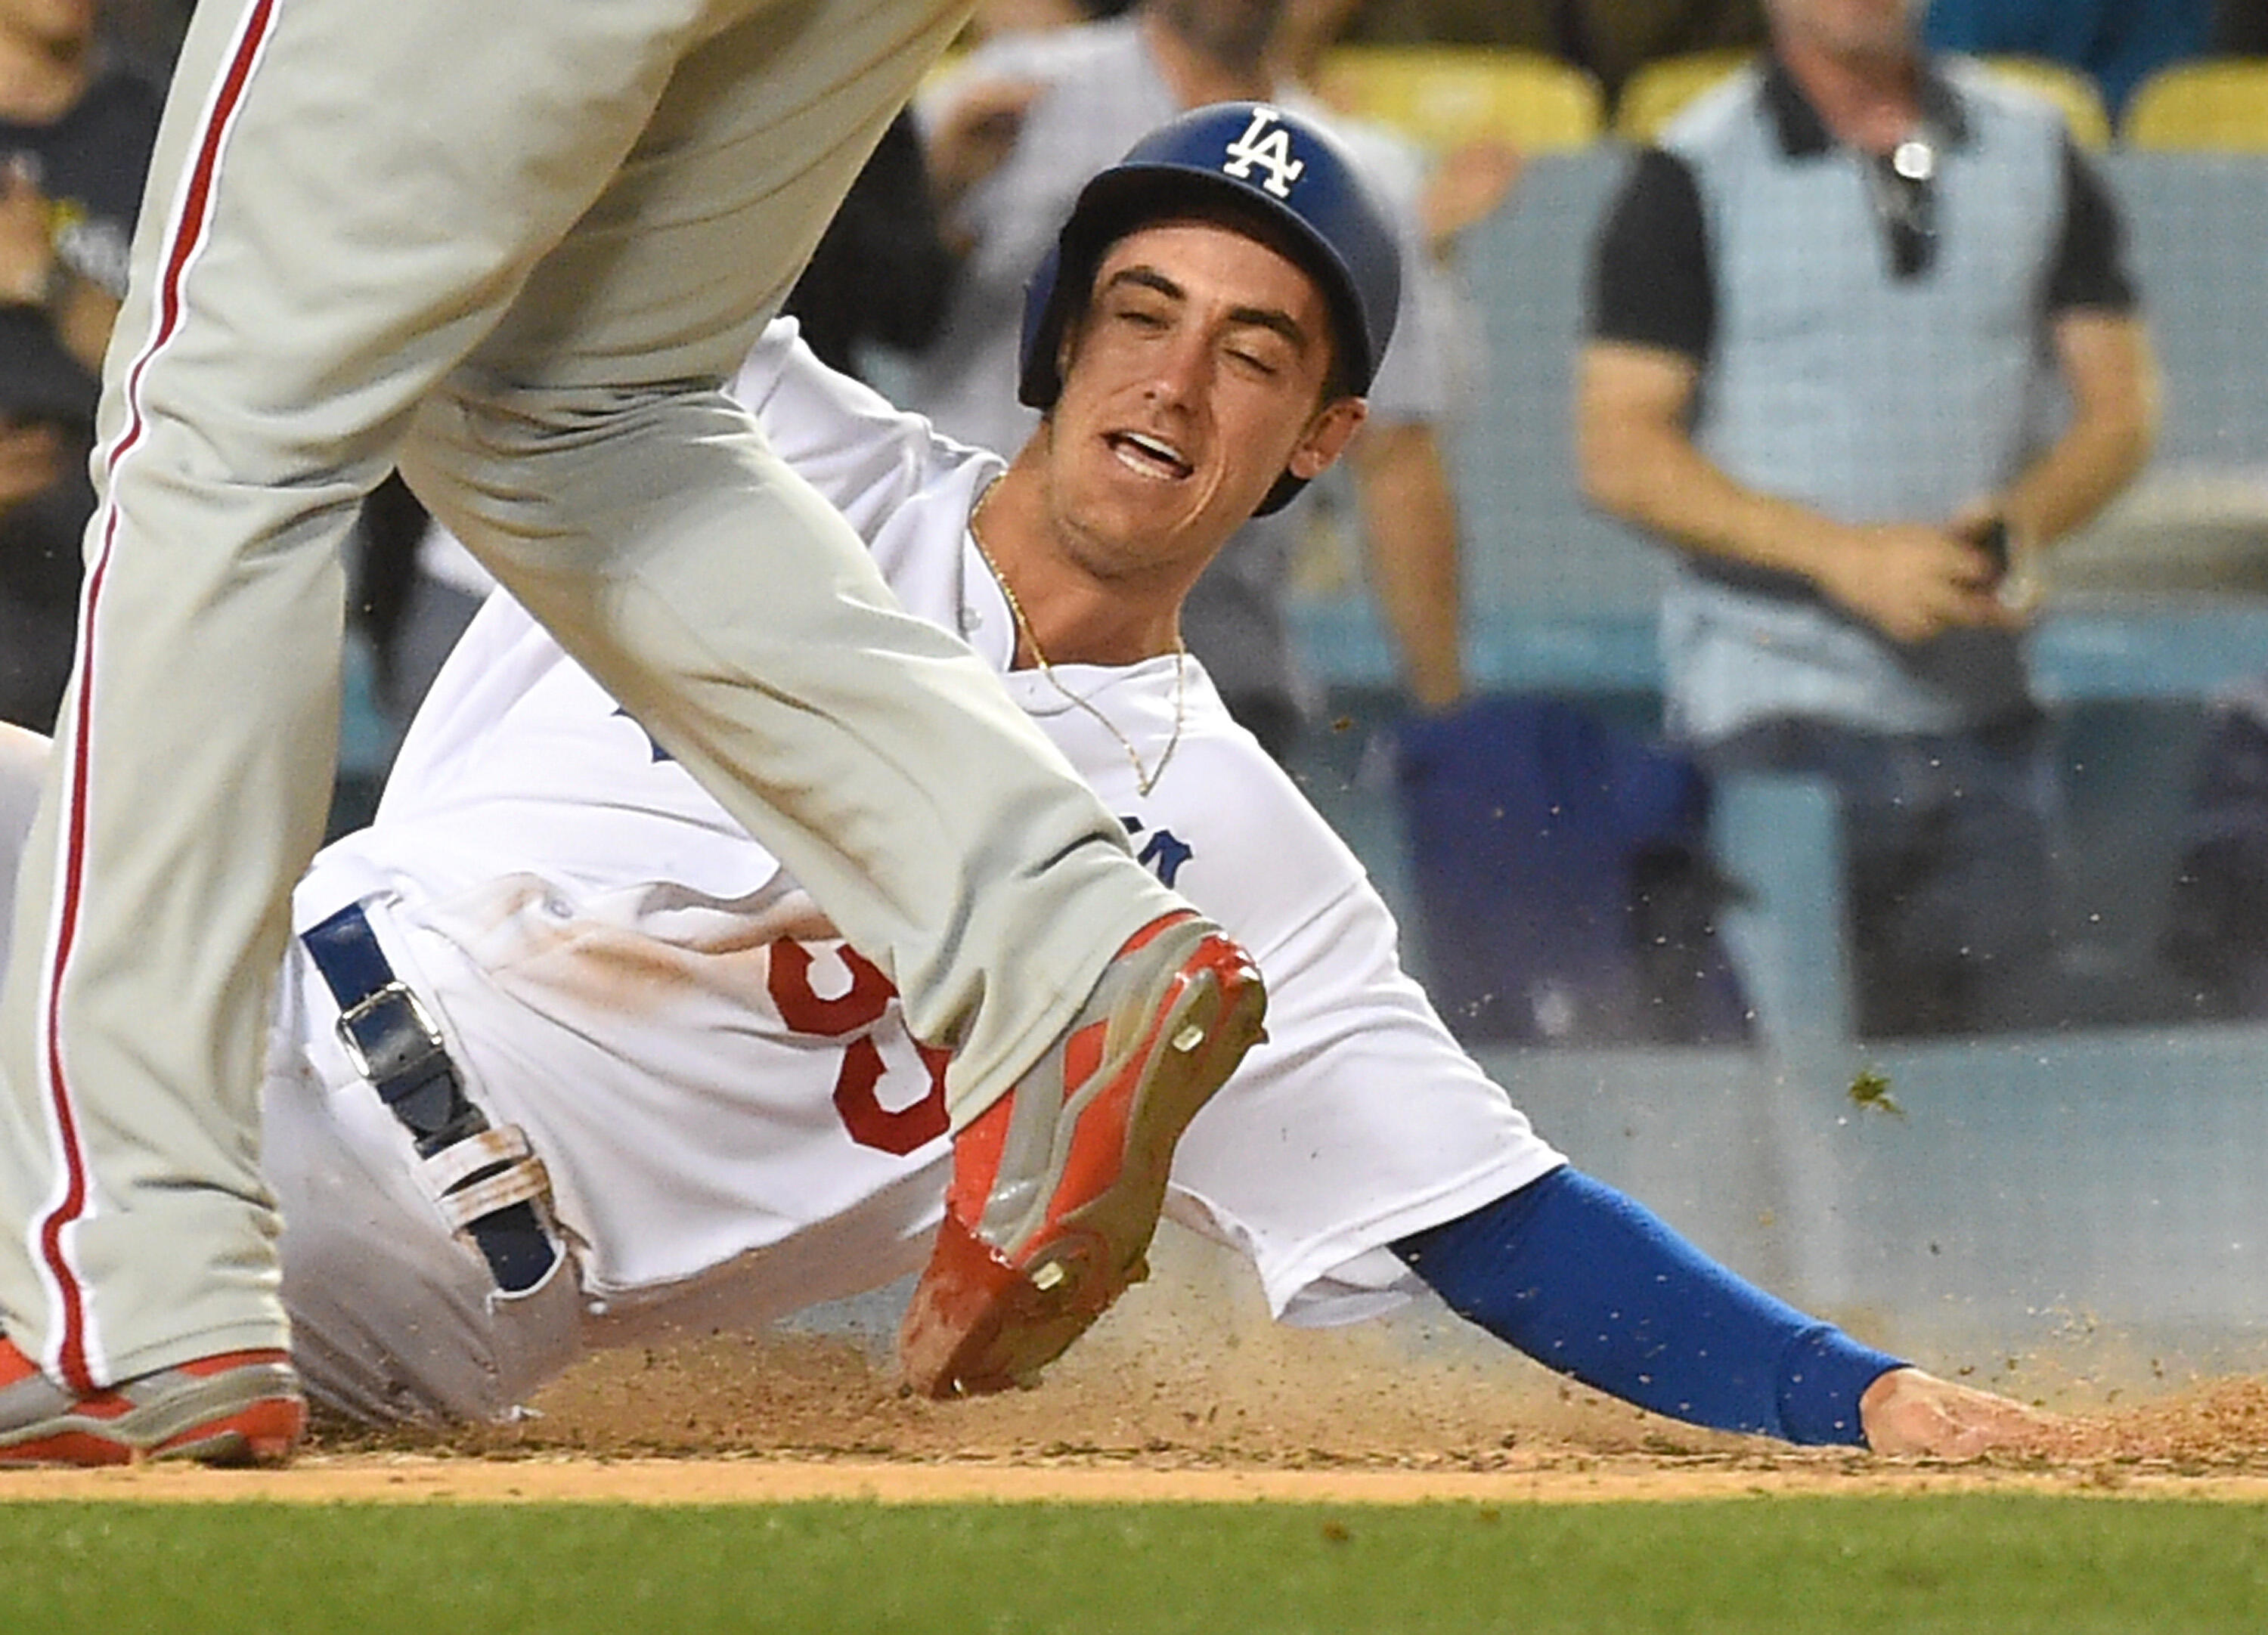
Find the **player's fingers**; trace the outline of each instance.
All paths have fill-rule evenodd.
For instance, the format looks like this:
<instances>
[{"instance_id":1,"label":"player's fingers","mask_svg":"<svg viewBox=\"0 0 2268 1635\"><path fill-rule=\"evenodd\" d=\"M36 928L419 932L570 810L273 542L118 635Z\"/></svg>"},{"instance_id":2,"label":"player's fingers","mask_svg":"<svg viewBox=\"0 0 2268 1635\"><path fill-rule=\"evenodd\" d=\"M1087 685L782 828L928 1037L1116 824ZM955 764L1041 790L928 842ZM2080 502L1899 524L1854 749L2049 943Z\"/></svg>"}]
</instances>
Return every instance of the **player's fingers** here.
<instances>
[{"instance_id":1,"label":"player's fingers","mask_svg":"<svg viewBox=\"0 0 2268 1635\"><path fill-rule=\"evenodd\" d=\"M1967 1460L1998 1452L2042 1451L2069 1426L2066 1419L2011 1399L1952 1382L1911 1367L1897 1369L1878 1380L1861 1399L1862 1426L1870 1449L1885 1456Z\"/></svg>"}]
</instances>

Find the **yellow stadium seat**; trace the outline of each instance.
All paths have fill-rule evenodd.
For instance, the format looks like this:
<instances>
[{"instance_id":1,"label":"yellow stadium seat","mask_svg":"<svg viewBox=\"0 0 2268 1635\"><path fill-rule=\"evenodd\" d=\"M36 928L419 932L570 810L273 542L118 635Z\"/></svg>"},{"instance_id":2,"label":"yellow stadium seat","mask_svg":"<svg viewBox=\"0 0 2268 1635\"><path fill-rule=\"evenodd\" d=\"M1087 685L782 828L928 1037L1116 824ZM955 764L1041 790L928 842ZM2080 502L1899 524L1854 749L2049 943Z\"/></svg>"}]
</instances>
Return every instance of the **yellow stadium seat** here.
<instances>
[{"instance_id":1,"label":"yellow stadium seat","mask_svg":"<svg viewBox=\"0 0 2268 1635\"><path fill-rule=\"evenodd\" d=\"M1744 48L1690 53L1656 59L1636 69L1624 86L1614 123L1615 134L1634 143L1649 143L1690 101L1749 63L1755 54Z\"/></svg>"},{"instance_id":2,"label":"yellow stadium seat","mask_svg":"<svg viewBox=\"0 0 2268 1635\"><path fill-rule=\"evenodd\" d=\"M1587 73L1541 54L1489 47L1342 47L1326 52L1317 87L1325 100L1353 114L1396 129L1427 148L1437 151L1482 137L1500 140L1530 154L1584 147L1603 134L1604 99L1598 83Z\"/></svg>"},{"instance_id":3,"label":"yellow stadium seat","mask_svg":"<svg viewBox=\"0 0 2268 1635\"><path fill-rule=\"evenodd\" d=\"M2043 96L2060 107L2074 141L2085 148L2100 150L2109 144L2111 132L2109 118L2095 84L2081 71L2056 62L2030 57L1992 55L1979 59L1984 67L1995 76Z\"/></svg>"},{"instance_id":4,"label":"yellow stadium seat","mask_svg":"<svg viewBox=\"0 0 2268 1635\"><path fill-rule=\"evenodd\" d=\"M2228 59L2178 64L2158 71L2141 85L2128 106L2119 130L2124 144L2136 149L2268 151L2268 59Z\"/></svg>"},{"instance_id":5,"label":"yellow stadium seat","mask_svg":"<svg viewBox=\"0 0 2268 1635\"><path fill-rule=\"evenodd\" d=\"M1638 68L1625 85L1614 121L1615 134L1633 142L1651 142L1687 104L1747 63L1754 54L1742 49L1697 53L1660 59ZM2110 141L2110 125L2095 85L2081 74L2059 63L2032 58L1996 56L1984 59L1985 67L1996 74L2044 96L2062 107L2075 139L2085 146L2100 149Z\"/></svg>"}]
</instances>

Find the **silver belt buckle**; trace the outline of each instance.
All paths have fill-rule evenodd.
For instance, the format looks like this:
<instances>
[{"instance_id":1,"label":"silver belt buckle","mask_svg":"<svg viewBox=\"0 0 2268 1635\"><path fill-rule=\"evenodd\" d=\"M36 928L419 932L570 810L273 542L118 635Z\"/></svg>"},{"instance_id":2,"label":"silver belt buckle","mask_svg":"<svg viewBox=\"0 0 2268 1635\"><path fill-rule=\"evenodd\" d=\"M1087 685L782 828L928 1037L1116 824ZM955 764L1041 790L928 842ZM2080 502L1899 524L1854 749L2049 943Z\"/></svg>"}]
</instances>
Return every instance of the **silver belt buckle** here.
<instances>
[{"instance_id":1,"label":"silver belt buckle","mask_svg":"<svg viewBox=\"0 0 2268 1635\"><path fill-rule=\"evenodd\" d=\"M446 1041L415 991L397 977L341 1011L335 1025L336 1036L357 1074L367 1082L376 1083L365 1050L352 1031L354 1024L395 999L402 1002L434 1053L446 1049Z\"/></svg>"}]
</instances>

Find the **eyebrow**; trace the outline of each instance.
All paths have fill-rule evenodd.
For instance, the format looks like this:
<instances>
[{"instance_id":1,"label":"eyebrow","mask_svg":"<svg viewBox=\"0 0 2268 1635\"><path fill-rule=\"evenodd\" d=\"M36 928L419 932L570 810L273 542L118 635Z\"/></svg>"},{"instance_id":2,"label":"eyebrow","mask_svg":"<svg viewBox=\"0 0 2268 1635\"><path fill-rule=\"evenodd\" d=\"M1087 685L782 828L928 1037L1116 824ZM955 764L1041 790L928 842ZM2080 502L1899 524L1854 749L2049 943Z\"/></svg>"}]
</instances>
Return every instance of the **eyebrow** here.
<instances>
[{"instance_id":1,"label":"eyebrow","mask_svg":"<svg viewBox=\"0 0 2268 1635\"><path fill-rule=\"evenodd\" d=\"M1280 335L1303 353L1308 345L1308 337L1293 318L1278 308L1240 306L1232 308L1227 317L1233 324L1265 328ZM1146 265L1138 265L1116 271L1103 286L1106 291L1125 283L1147 288L1171 300L1185 301L1188 292L1167 276Z\"/></svg>"}]
</instances>

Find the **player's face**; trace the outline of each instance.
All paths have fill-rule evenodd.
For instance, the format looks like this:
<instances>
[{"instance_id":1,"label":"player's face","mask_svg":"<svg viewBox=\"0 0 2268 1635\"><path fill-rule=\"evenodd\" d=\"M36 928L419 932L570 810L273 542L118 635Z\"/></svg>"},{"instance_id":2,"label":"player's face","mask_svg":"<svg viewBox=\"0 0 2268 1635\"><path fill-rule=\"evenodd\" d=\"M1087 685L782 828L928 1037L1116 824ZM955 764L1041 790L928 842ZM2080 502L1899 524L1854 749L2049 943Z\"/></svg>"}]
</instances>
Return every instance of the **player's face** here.
<instances>
[{"instance_id":1,"label":"player's face","mask_svg":"<svg viewBox=\"0 0 2268 1635\"><path fill-rule=\"evenodd\" d=\"M1323 399L1333 357L1329 311L1321 290L1295 263L1249 237L1213 222L1175 221L1145 226L1116 241L1101 261L1086 314L1065 342L1063 391L1050 416L1049 490L1058 530L1085 551L1096 572L1179 566L1208 559L1254 512L1282 473L1313 478L1333 462L1365 415L1359 398Z\"/></svg>"},{"instance_id":2,"label":"player's face","mask_svg":"<svg viewBox=\"0 0 2268 1635\"><path fill-rule=\"evenodd\" d=\"M1919 0L1773 0L1773 13L1780 30L1803 38L1830 55L1844 56L1900 56L1914 48L1922 7Z\"/></svg>"}]
</instances>

